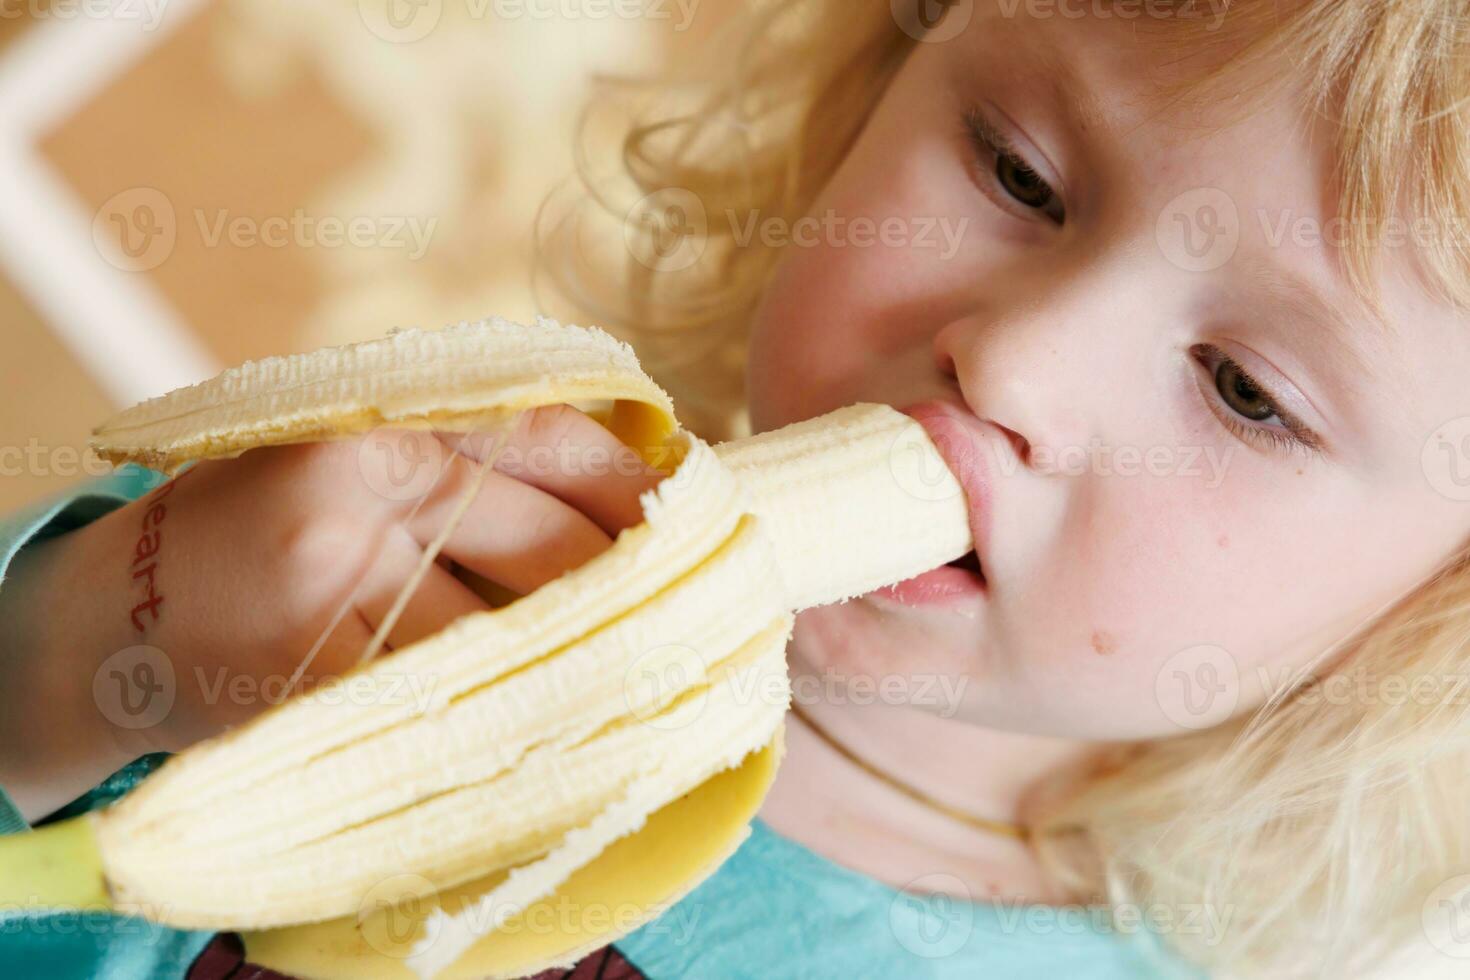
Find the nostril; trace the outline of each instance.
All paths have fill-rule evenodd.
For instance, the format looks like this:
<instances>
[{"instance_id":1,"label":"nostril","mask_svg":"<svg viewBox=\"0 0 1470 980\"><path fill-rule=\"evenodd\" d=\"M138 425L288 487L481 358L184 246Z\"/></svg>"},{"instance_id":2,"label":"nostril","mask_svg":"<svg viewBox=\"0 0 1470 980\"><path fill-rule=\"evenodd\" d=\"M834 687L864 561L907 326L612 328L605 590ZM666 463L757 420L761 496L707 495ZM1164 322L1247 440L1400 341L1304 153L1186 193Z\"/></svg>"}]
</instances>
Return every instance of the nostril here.
<instances>
[{"instance_id":1,"label":"nostril","mask_svg":"<svg viewBox=\"0 0 1470 980\"><path fill-rule=\"evenodd\" d=\"M991 422L1004 433L1022 463L1029 464L1031 448L1029 440L1014 430L992 419Z\"/></svg>"}]
</instances>

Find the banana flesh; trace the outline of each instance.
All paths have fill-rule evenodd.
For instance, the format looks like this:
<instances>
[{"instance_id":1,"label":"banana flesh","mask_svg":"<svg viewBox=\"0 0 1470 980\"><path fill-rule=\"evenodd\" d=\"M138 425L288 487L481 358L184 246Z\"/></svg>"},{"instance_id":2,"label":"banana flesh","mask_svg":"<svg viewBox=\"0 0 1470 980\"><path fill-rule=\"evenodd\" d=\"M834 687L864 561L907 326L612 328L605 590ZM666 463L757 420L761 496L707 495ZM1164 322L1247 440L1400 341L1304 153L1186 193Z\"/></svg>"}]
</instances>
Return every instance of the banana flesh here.
<instances>
[{"instance_id":1,"label":"banana flesh","mask_svg":"<svg viewBox=\"0 0 1470 980\"><path fill-rule=\"evenodd\" d=\"M972 546L963 493L919 424L885 405L857 404L785 428L712 447L678 426L669 397L642 372L631 349L603 332L542 319L527 327L497 318L436 331L404 330L377 341L252 363L129 409L95 430L94 451L117 464L128 460L171 472L193 459L232 457L258 446L348 437L384 425L467 432L526 408L559 402L596 403L595 417L669 476L640 500L645 518L596 558L502 608L463 617L437 634L365 664L350 677L357 697L329 704L302 697L176 756L117 805L89 816L113 903L180 928L255 929L249 949L308 975L519 975L572 959L640 924L543 941L532 960L492 948L495 931L571 884L597 876L598 863L621 848L646 860L605 889L637 893L641 879L661 883L643 918L708 875L734 849L779 760L782 719L789 700L784 655L795 611L863 594L960 556ZM660 816L748 768L753 774L744 819L681 853L703 854L699 868L660 878L657 842L645 837ZM441 898L412 941L389 952L361 936L368 897L407 879L417 898ZM407 676L429 684L427 702L394 696ZM660 832L669 841L701 830L664 823Z\"/></svg>"}]
</instances>

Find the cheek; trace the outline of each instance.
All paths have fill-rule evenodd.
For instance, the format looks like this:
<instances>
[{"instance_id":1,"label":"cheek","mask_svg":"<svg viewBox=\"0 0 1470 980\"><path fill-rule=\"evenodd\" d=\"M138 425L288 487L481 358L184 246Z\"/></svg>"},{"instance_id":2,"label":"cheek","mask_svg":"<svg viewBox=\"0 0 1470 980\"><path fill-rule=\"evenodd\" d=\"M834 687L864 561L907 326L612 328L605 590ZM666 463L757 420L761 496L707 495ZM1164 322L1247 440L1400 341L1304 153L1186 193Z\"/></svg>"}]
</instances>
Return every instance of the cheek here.
<instances>
[{"instance_id":1,"label":"cheek","mask_svg":"<svg viewBox=\"0 0 1470 980\"><path fill-rule=\"evenodd\" d=\"M760 431L817 415L856 401L904 399L930 386L938 371L932 353L933 336L964 308L943 282L958 263L944 263L921 250L824 242L810 247L789 247L773 274L751 323L747 378L752 424Z\"/></svg>"},{"instance_id":2,"label":"cheek","mask_svg":"<svg viewBox=\"0 0 1470 980\"><path fill-rule=\"evenodd\" d=\"M845 285L849 278L840 249L825 262L827 248L789 249L775 271L752 324L747 368L751 421L755 431L768 430L839 406L831 393L857 367L859 343L850 343L838 328L856 316L855 299ZM834 342L835 336L843 336L843 343Z\"/></svg>"},{"instance_id":3,"label":"cheek","mask_svg":"<svg viewBox=\"0 0 1470 980\"><path fill-rule=\"evenodd\" d=\"M1122 478L1093 478L1087 491L1072 499L1088 504L1072 508L1044 546L1032 540L1032 562L1014 590L997 597L992 634L995 648L1018 688L1039 692L1054 728L1086 737L1148 737L1169 729L1170 716L1162 711L1155 679L1170 657L1191 646L1234 638L1231 617L1217 598L1219 583L1233 578L1225 563L1245 561L1238 548L1220 547L1219 540L1229 541L1229 519L1223 514L1205 515L1191 505L1191 495Z\"/></svg>"},{"instance_id":4,"label":"cheek","mask_svg":"<svg viewBox=\"0 0 1470 980\"><path fill-rule=\"evenodd\" d=\"M1064 500L1059 519L1034 520L1031 532L1012 535L1005 558L1011 570L1007 581L998 583L988 617L986 642L998 677L997 697L1029 699L1043 729L1088 737L1151 737L1177 731L1194 717L1171 681L1177 671L1199 670L1199 683L1207 688L1211 670L1240 670L1293 633L1293 618L1279 597L1299 570L1273 563L1268 552L1279 532L1244 502L1252 495L1207 486L1212 477L1202 465L1199 475L1158 476L1095 472L1049 478L1062 485L1026 487L1033 498L1057 489ZM1233 658L1221 668L1214 659Z\"/></svg>"},{"instance_id":5,"label":"cheek","mask_svg":"<svg viewBox=\"0 0 1470 980\"><path fill-rule=\"evenodd\" d=\"M969 302L963 294L978 272L959 247L976 235L967 217L961 225L961 202L951 199L956 182L937 148L919 141L900 142L902 156L880 141L888 124L881 120L859 142L807 214L801 237L795 228L754 315L751 327L747 378L752 424L761 431L877 395L872 380L882 378L899 352L927 348L936 332ZM871 232L886 224L894 233L887 241ZM855 231L860 220L867 231Z\"/></svg>"},{"instance_id":6,"label":"cheek","mask_svg":"<svg viewBox=\"0 0 1470 980\"><path fill-rule=\"evenodd\" d=\"M1258 705L1297 670L1340 640L1422 574L1426 563L1396 559L1407 550L1399 500L1381 490L1336 485L1320 478L1289 487L1271 480L1239 461L1241 468L1215 490L1183 477L1142 480L1092 477L1051 543L1040 546L1018 590L999 604L991 635L1018 687L1044 693L1044 714L1064 730L1105 737L1152 737L1202 729ZM1364 556L1393 554L1393 564L1364 560Z\"/></svg>"},{"instance_id":7,"label":"cheek","mask_svg":"<svg viewBox=\"0 0 1470 980\"><path fill-rule=\"evenodd\" d=\"M924 296L932 277L921 256L903 248L845 243L840 232L819 233L816 245L788 246L768 285L751 325L748 374L752 421L759 429L772 428L877 395L871 380L882 375L900 349L923 347L939 326L914 313L915 298ZM836 215L859 213L856 209L824 204L814 214L831 207Z\"/></svg>"}]
</instances>

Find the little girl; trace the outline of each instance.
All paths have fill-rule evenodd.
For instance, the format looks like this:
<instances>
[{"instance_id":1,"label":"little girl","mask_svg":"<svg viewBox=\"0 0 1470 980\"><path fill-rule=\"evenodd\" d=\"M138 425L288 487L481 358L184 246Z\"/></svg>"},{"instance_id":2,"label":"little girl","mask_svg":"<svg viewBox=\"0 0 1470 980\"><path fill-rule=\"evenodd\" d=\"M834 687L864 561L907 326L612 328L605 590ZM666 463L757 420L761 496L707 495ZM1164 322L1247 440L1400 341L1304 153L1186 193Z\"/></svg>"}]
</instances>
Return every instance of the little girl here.
<instances>
[{"instance_id":1,"label":"little girl","mask_svg":"<svg viewBox=\"0 0 1470 980\"><path fill-rule=\"evenodd\" d=\"M1466 673L1470 632L1470 346L1463 342L1470 273L1460 221L1470 197L1467 0L889 0L775 0L752 6L709 59L692 105L640 104L620 149L638 193L611 211L626 250L610 271L585 249L588 212L542 236L549 269L592 321L629 337L693 429L711 440L770 429L857 401L887 402L920 417L984 474L974 555L857 600L801 613L789 651L794 696L786 760L748 841L719 871L660 918L586 959L574 975L671 977L1067 977L1459 975L1470 952ZM348 667L454 502L452 478L415 511L377 491L362 461L412 455L404 433L380 432L382 455L349 443L265 450L198 466L169 485L133 469L13 522L6 537L0 775L12 828L116 799L160 758L264 706L209 697L216 676L289 674L347 594L357 613L332 631L314 670ZM605 476L496 470L453 561L521 593L592 557L638 518L637 497L658 474L624 466ZM231 938L73 917L30 910L0 936L7 975L251 976ZM90 682L109 658L141 646L167 653L173 704L155 724L129 728ZM388 641L407 644L484 603L447 572L419 589ZM530 413L515 441L612 449L608 432L571 408ZM128 576L141 532L152 532L146 581Z\"/></svg>"}]
</instances>

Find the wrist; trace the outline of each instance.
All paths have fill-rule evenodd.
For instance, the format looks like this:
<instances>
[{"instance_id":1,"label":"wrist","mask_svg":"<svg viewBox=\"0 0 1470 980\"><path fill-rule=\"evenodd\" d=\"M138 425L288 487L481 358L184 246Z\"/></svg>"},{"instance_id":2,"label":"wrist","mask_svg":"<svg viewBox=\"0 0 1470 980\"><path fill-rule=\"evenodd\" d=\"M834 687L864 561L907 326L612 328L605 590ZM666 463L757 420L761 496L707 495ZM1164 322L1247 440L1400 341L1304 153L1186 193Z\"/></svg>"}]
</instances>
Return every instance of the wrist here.
<instances>
[{"instance_id":1,"label":"wrist","mask_svg":"<svg viewBox=\"0 0 1470 980\"><path fill-rule=\"evenodd\" d=\"M26 546L13 560L0 592L0 622L5 623L0 716L0 780L28 820L33 820L70 801L137 756L153 750L155 744L149 730L120 726L110 708L103 665L126 639L119 630L106 628L105 611L115 605L104 552L109 515L80 529Z\"/></svg>"}]
</instances>

